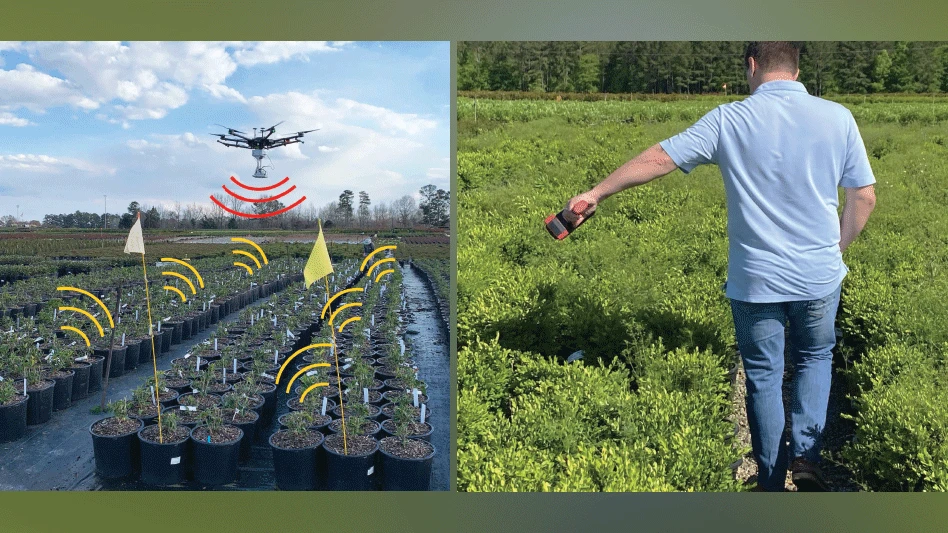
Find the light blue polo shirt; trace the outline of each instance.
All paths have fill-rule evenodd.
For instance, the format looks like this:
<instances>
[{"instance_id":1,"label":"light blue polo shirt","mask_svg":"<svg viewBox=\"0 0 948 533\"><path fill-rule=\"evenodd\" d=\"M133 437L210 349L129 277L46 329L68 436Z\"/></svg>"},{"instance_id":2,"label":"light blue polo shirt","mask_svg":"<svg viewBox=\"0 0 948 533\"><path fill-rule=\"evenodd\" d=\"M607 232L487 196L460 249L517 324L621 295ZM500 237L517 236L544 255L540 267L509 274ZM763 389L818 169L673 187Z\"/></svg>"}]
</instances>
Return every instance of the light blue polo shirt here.
<instances>
[{"instance_id":1,"label":"light blue polo shirt","mask_svg":"<svg viewBox=\"0 0 948 533\"><path fill-rule=\"evenodd\" d=\"M842 105L809 95L802 83L794 81L771 81L763 84L747 99L717 106L685 131L659 143L679 168L687 174L700 164L717 163L723 177L727 200L729 251L726 294L729 298L749 302L780 302L821 298L833 292L848 272L839 247L838 187L858 187L876 183L863 142L852 113Z\"/></svg>"}]
</instances>

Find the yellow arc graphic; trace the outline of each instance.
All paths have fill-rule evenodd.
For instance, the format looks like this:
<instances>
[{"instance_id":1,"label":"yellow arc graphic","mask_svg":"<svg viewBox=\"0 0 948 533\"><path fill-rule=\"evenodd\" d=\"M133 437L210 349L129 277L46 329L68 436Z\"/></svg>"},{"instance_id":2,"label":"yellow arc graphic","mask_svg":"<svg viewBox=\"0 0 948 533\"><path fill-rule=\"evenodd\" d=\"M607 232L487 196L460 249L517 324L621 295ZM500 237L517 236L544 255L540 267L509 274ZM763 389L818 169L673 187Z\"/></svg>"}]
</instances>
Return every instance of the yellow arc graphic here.
<instances>
[{"instance_id":1,"label":"yellow arc graphic","mask_svg":"<svg viewBox=\"0 0 948 533\"><path fill-rule=\"evenodd\" d=\"M363 261L360 267L360 271L364 270L366 265L371 257L379 251L388 250L388 249L393 250L397 249L397 246L393 245L387 245L389 246L384 246L377 248L370 253Z\"/></svg>"},{"instance_id":2,"label":"yellow arc graphic","mask_svg":"<svg viewBox=\"0 0 948 533\"><path fill-rule=\"evenodd\" d=\"M395 269L387 269L382 271L375 277L375 282L378 282L383 275L396 272L393 270Z\"/></svg>"},{"instance_id":3,"label":"yellow arc graphic","mask_svg":"<svg viewBox=\"0 0 948 533\"><path fill-rule=\"evenodd\" d=\"M248 265L244 263L240 262L234 262L233 265L236 266L240 266L246 269L250 275L253 275L253 271L251 267Z\"/></svg>"},{"instance_id":4,"label":"yellow arc graphic","mask_svg":"<svg viewBox=\"0 0 948 533\"><path fill-rule=\"evenodd\" d=\"M297 378L305 372L321 367L330 367L329 363L317 363L310 365L306 366L299 370L290 380L288 384L286 389L286 393L289 394L293 383Z\"/></svg>"},{"instance_id":5,"label":"yellow arc graphic","mask_svg":"<svg viewBox=\"0 0 948 533\"><path fill-rule=\"evenodd\" d=\"M102 327L96 318L90 313L80 308L66 306L62 306L57 309L60 311L73 311L78 312L84 315L92 321L96 326L100 334L100 337L104 337L104 332Z\"/></svg>"},{"instance_id":6,"label":"yellow arc graphic","mask_svg":"<svg viewBox=\"0 0 948 533\"><path fill-rule=\"evenodd\" d=\"M360 307L363 305L360 303L348 303L350 304L345 304L336 309L331 315L328 324L333 325L334 318L342 311L347 308L354 307Z\"/></svg>"},{"instance_id":7,"label":"yellow arc graphic","mask_svg":"<svg viewBox=\"0 0 948 533\"><path fill-rule=\"evenodd\" d=\"M83 339L88 347L92 346L86 334L80 330L74 327L70 326L61 326L60 329L64 331L72 331L79 334Z\"/></svg>"},{"instance_id":8,"label":"yellow arc graphic","mask_svg":"<svg viewBox=\"0 0 948 533\"><path fill-rule=\"evenodd\" d=\"M185 296L183 292L180 290L174 287L170 286L164 286L163 289L168 290L170 290L176 292L180 297L183 303L187 301Z\"/></svg>"},{"instance_id":9,"label":"yellow arc graphic","mask_svg":"<svg viewBox=\"0 0 948 533\"><path fill-rule=\"evenodd\" d=\"M300 403L302 404L307 394L312 390L319 387L324 387L329 386L329 383L325 382L321 382L323 383L317 383L309 387L305 390L304 391L300 398Z\"/></svg>"},{"instance_id":10,"label":"yellow arc graphic","mask_svg":"<svg viewBox=\"0 0 948 533\"><path fill-rule=\"evenodd\" d=\"M362 292L365 290L362 288L351 288L340 291L334 295L327 301L322 310L320 317L325 319L325 314L327 310L334 300L339 297L346 293L353 292Z\"/></svg>"},{"instance_id":11,"label":"yellow arc graphic","mask_svg":"<svg viewBox=\"0 0 948 533\"><path fill-rule=\"evenodd\" d=\"M248 239L237 237L232 237L231 240L233 242L240 242L249 244L255 248L260 254L263 259L264 264L268 264L268 259L266 255L260 246L254 242Z\"/></svg>"},{"instance_id":12,"label":"yellow arc graphic","mask_svg":"<svg viewBox=\"0 0 948 533\"><path fill-rule=\"evenodd\" d=\"M113 319L111 314L107 308L104 304L100 299L89 292L75 287L65 286L56 287L58 291L71 291L79 293L90 297L102 308L109 320L110 327L114 328L115 327Z\"/></svg>"},{"instance_id":13,"label":"yellow arc graphic","mask_svg":"<svg viewBox=\"0 0 948 533\"><path fill-rule=\"evenodd\" d=\"M289 357L285 361L278 372L275 380L275 384L279 384L280 378L284 370L293 359L298 355L312 348L327 347L331 347L332 345L328 343L319 343L317 344L313 344L300 349L295 352Z\"/></svg>"},{"instance_id":14,"label":"yellow arc graphic","mask_svg":"<svg viewBox=\"0 0 948 533\"><path fill-rule=\"evenodd\" d=\"M360 321L362 317L351 317L343 322L339 327L338 330L341 333L344 327L348 324L355 321Z\"/></svg>"},{"instance_id":15,"label":"yellow arc graphic","mask_svg":"<svg viewBox=\"0 0 948 533\"><path fill-rule=\"evenodd\" d=\"M262 267L258 259L252 254L244 250L232 250L232 254L236 254L243 255L252 259L256 265L258 269Z\"/></svg>"},{"instance_id":16,"label":"yellow arc graphic","mask_svg":"<svg viewBox=\"0 0 948 533\"><path fill-rule=\"evenodd\" d=\"M203 278L200 275L196 268L191 265L185 261L180 260L173 258L163 257L165 258L161 258L161 262L173 262L184 266L190 269L194 273L197 278L199 282L199 285L203 290L204 286Z\"/></svg>"},{"instance_id":17,"label":"yellow arc graphic","mask_svg":"<svg viewBox=\"0 0 948 533\"><path fill-rule=\"evenodd\" d=\"M187 283L191 290L192 294L196 294L196 289L192 282L185 276L181 274L174 272L168 271L164 271L166 272L162 272L162 275L167 275L176 277L181 279Z\"/></svg>"},{"instance_id":18,"label":"yellow arc graphic","mask_svg":"<svg viewBox=\"0 0 948 533\"><path fill-rule=\"evenodd\" d=\"M381 264L391 262L396 262L395 258L386 258L380 260L376 262L368 269L367 274L369 276L371 276L374 269Z\"/></svg>"}]
</instances>

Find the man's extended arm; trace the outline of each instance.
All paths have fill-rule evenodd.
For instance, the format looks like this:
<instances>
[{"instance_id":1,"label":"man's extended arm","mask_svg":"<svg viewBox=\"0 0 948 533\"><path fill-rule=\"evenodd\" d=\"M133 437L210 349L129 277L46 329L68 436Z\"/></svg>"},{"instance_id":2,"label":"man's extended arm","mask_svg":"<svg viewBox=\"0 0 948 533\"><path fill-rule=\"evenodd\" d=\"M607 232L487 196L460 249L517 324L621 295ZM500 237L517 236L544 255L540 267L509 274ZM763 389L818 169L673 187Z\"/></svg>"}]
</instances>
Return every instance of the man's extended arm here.
<instances>
[{"instance_id":1,"label":"man's extended arm","mask_svg":"<svg viewBox=\"0 0 948 533\"><path fill-rule=\"evenodd\" d=\"M596 205L606 198L628 188L646 183L656 178L666 175L677 168L676 164L659 144L655 144L613 172L606 178L592 189L569 200L564 217L569 221L575 223L581 221L584 217L572 214L571 210L573 205L581 200L588 202L590 206L586 212L590 213L595 210Z\"/></svg>"},{"instance_id":2,"label":"man's extended arm","mask_svg":"<svg viewBox=\"0 0 948 533\"><path fill-rule=\"evenodd\" d=\"M865 225L875 205L874 185L868 185L863 187L851 188L845 188L845 203L840 220L840 241L839 245L842 253L855 240Z\"/></svg>"}]
</instances>

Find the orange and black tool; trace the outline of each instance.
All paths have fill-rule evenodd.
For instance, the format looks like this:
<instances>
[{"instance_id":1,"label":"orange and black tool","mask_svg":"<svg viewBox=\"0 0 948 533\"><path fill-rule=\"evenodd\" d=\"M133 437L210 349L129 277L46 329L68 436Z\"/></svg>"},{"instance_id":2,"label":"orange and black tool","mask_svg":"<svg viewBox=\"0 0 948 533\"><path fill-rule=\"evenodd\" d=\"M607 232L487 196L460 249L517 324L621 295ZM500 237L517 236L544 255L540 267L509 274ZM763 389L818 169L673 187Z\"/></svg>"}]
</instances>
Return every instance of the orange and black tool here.
<instances>
[{"instance_id":1,"label":"orange and black tool","mask_svg":"<svg viewBox=\"0 0 948 533\"><path fill-rule=\"evenodd\" d=\"M595 215L595 210L590 213L584 213L589 207L588 202L582 200L573 205L571 210L574 215L584 215L584 218L578 224L574 225L566 220L563 215L565 209L558 213L549 215L545 220L546 229L555 239L560 240L564 239L580 226Z\"/></svg>"}]
</instances>

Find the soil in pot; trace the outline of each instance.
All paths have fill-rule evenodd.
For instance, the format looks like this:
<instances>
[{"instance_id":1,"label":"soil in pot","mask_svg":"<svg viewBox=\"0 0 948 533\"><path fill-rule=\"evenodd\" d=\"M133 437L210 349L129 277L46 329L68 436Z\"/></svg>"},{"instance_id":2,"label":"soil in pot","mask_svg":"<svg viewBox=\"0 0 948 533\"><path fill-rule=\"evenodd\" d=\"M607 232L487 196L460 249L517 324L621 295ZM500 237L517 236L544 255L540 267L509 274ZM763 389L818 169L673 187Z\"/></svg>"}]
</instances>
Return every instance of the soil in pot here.
<instances>
[{"instance_id":1,"label":"soil in pot","mask_svg":"<svg viewBox=\"0 0 948 533\"><path fill-rule=\"evenodd\" d=\"M47 376L55 381L54 389L53 410L57 411L65 409L71 406L71 402L74 374L73 370L62 370L53 372Z\"/></svg>"},{"instance_id":2,"label":"soil in pot","mask_svg":"<svg viewBox=\"0 0 948 533\"><path fill-rule=\"evenodd\" d=\"M237 478L240 443L243 437L243 432L237 427L225 424L217 431L212 433L207 426L198 426L191 431L191 440L193 445L194 459L194 477L197 482L206 485L220 485L234 482Z\"/></svg>"},{"instance_id":3,"label":"soil in pot","mask_svg":"<svg viewBox=\"0 0 948 533\"><path fill-rule=\"evenodd\" d=\"M155 486L164 486L185 483L190 460L189 439L190 427L178 426L173 434L164 432L160 435L163 439L160 443L158 425L151 425L144 428L137 433L140 443L141 469L141 479L144 484Z\"/></svg>"},{"instance_id":4,"label":"soil in pot","mask_svg":"<svg viewBox=\"0 0 948 533\"><path fill-rule=\"evenodd\" d=\"M427 423L421 423L416 421L408 423L408 437L413 438L417 438L430 442L430 437L433 430L432 426ZM395 420L387 419L381 422L381 430L384 437L396 436L396 429L394 421Z\"/></svg>"},{"instance_id":5,"label":"soil in pot","mask_svg":"<svg viewBox=\"0 0 948 533\"><path fill-rule=\"evenodd\" d=\"M36 384L27 388L28 401L27 408L27 421L28 425L36 425L49 421L52 415L53 409L54 393L55 383L51 380L42 380Z\"/></svg>"},{"instance_id":6,"label":"soil in pot","mask_svg":"<svg viewBox=\"0 0 948 533\"><path fill-rule=\"evenodd\" d=\"M373 420L367 420L356 433L363 436L374 436L380 429L380 424ZM329 430L334 433L340 433L342 429L342 419L336 419L329 423ZM355 432L349 423L348 416L347 418L347 428L350 433Z\"/></svg>"},{"instance_id":7,"label":"soil in pot","mask_svg":"<svg viewBox=\"0 0 948 533\"><path fill-rule=\"evenodd\" d=\"M133 418L123 419L109 417L93 423L90 427L93 443L96 471L99 476L109 479L123 478L131 475L136 472L139 467L139 442L136 434L145 424L141 421Z\"/></svg>"},{"instance_id":8,"label":"soil in pot","mask_svg":"<svg viewBox=\"0 0 948 533\"><path fill-rule=\"evenodd\" d=\"M418 439L401 439L397 437L387 437L379 440L380 460L380 475L382 482L382 490L391 491L426 491L430 489L430 483L432 460L435 454L435 449L433 445L426 441Z\"/></svg>"},{"instance_id":9,"label":"soil in pot","mask_svg":"<svg viewBox=\"0 0 948 533\"><path fill-rule=\"evenodd\" d=\"M128 416L142 420L146 426L157 422L158 408L156 405L150 404L146 404L142 405L137 405L129 408L128 412Z\"/></svg>"},{"instance_id":10,"label":"soil in pot","mask_svg":"<svg viewBox=\"0 0 948 533\"><path fill-rule=\"evenodd\" d=\"M371 436L354 436L347 439L344 446L343 437L339 433L325 437L322 447L326 452L326 472L327 490L376 490L378 475L375 470L375 458L379 443ZM348 455L343 451L347 446Z\"/></svg>"},{"instance_id":11,"label":"soil in pot","mask_svg":"<svg viewBox=\"0 0 948 533\"><path fill-rule=\"evenodd\" d=\"M91 368L91 364L77 362L70 368L74 373L72 384L71 397L72 402L78 401L87 397L89 392L89 384Z\"/></svg>"},{"instance_id":12,"label":"soil in pot","mask_svg":"<svg viewBox=\"0 0 948 533\"><path fill-rule=\"evenodd\" d=\"M394 415L395 404L387 403L382 406L381 418L386 419L391 419ZM412 418L416 420L420 418L420 407L409 406L413 414ZM425 423L429 420L432 412L431 408L426 406Z\"/></svg>"},{"instance_id":13,"label":"soil in pot","mask_svg":"<svg viewBox=\"0 0 948 533\"><path fill-rule=\"evenodd\" d=\"M274 473L277 485L280 490L315 490L318 485L317 465L320 446L324 439L324 435L318 431L310 430L301 433L284 430L274 433L269 440L273 455Z\"/></svg>"},{"instance_id":14,"label":"soil in pot","mask_svg":"<svg viewBox=\"0 0 948 533\"><path fill-rule=\"evenodd\" d=\"M221 402L221 397L213 394L206 394L206 395L191 393L180 394L178 398L178 403L184 405L183 399L189 397L194 397L197 401L197 406L199 409L207 409L213 407L219 406Z\"/></svg>"},{"instance_id":15,"label":"soil in pot","mask_svg":"<svg viewBox=\"0 0 948 533\"><path fill-rule=\"evenodd\" d=\"M8 401L0 406L0 443L15 441L25 435L27 424L27 413L28 397L20 394L16 394Z\"/></svg>"},{"instance_id":16,"label":"soil in pot","mask_svg":"<svg viewBox=\"0 0 948 533\"><path fill-rule=\"evenodd\" d=\"M196 410L192 411L187 409L185 406L178 406L176 407L170 407L162 410L162 413L166 413L170 412L175 414L178 419L178 424L190 428L196 427L201 421L201 410Z\"/></svg>"},{"instance_id":17,"label":"soil in pot","mask_svg":"<svg viewBox=\"0 0 948 533\"><path fill-rule=\"evenodd\" d=\"M334 434L327 428L332 419L329 415L321 415L317 413L311 413L313 420L313 424L309 426L309 429L317 430L326 435ZM281 430L289 429L288 428L285 423L285 417L292 413L287 413L280 416L278 420Z\"/></svg>"},{"instance_id":18,"label":"soil in pot","mask_svg":"<svg viewBox=\"0 0 948 533\"><path fill-rule=\"evenodd\" d=\"M367 416L369 419L376 420L380 417L381 412L381 408L379 406L371 404L365 404L368 409L368 414ZM345 403L341 406L337 406L333 408L332 413L335 418L341 418L343 410L348 407L349 403Z\"/></svg>"}]
</instances>

